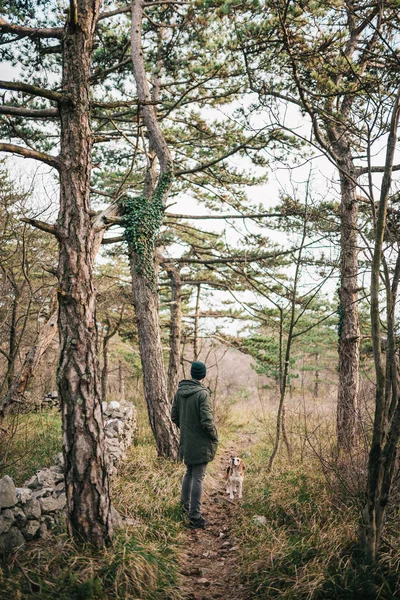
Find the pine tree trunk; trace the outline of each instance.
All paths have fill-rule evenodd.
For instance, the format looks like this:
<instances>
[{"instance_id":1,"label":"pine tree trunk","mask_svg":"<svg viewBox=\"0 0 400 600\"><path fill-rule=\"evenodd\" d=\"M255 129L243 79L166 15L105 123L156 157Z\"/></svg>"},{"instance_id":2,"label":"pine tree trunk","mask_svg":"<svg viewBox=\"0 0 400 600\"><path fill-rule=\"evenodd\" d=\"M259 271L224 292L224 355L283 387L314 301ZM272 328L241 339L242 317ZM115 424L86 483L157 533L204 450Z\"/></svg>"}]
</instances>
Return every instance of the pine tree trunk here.
<instances>
[{"instance_id":1,"label":"pine tree trunk","mask_svg":"<svg viewBox=\"0 0 400 600\"><path fill-rule=\"evenodd\" d=\"M91 223L90 186L92 143L93 138L90 124L89 83L94 30L100 6L100 0L79 0L70 4L70 14L63 41L63 92L69 96L69 101L60 104L61 129L60 208L57 224L59 243L59 317L60 357L57 378L61 402L63 426L63 442L67 503L67 523L69 533L77 539L101 547L112 538L111 509L105 451L105 445L97 348L97 337L93 275L94 234Z\"/></svg>"},{"instance_id":2,"label":"pine tree trunk","mask_svg":"<svg viewBox=\"0 0 400 600\"><path fill-rule=\"evenodd\" d=\"M150 425L156 441L158 455L176 460L178 456L178 438L177 431L171 420L170 413L170 403L167 392L167 386L161 341L158 308L158 294L156 289L152 289L146 276L138 272L135 255L130 256L131 265L133 300L135 311L143 375L144 393L147 406Z\"/></svg>"},{"instance_id":3,"label":"pine tree trunk","mask_svg":"<svg viewBox=\"0 0 400 600\"><path fill-rule=\"evenodd\" d=\"M339 448L347 449L352 447L355 441L356 415L358 403L359 379L359 359L360 337L358 310L358 205L356 197L356 187L357 175L351 156L341 148L337 152L344 156L343 161L339 164L341 192L341 266L340 277L339 338L339 382L337 412L337 436Z\"/></svg>"},{"instance_id":4,"label":"pine tree trunk","mask_svg":"<svg viewBox=\"0 0 400 600\"><path fill-rule=\"evenodd\" d=\"M166 264L165 268L170 279L171 285L170 326L170 331L169 344L170 348L168 370L168 397L171 403L178 385L180 362L182 322L182 307L181 288L182 286L179 271L172 264Z\"/></svg>"}]
</instances>

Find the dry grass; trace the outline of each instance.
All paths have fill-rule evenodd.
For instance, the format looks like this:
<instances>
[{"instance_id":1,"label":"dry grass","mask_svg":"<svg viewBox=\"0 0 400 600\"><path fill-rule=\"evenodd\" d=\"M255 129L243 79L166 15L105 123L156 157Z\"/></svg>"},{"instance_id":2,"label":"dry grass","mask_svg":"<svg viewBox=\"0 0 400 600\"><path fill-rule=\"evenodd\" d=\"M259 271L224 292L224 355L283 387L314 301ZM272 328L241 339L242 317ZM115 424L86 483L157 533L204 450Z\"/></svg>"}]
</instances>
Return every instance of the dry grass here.
<instances>
[{"instance_id":1,"label":"dry grass","mask_svg":"<svg viewBox=\"0 0 400 600\"><path fill-rule=\"evenodd\" d=\"M18 600L27 598L41 600L87 600L92 599L139 600L182 600L179 582L179 555L181 550L183 529L178 502L180 485L183 467L158 458L146 423L141 420L139 429L140 433L118 475L112 482L112 497L114 505L121 514L129 518L130 525L118 532L112 546L102 551L96 551L89 547L80 547L66 537L64 532L58 531L49 539L31 543L28 548L18 552L0 571L0 600Z\"/></svg>"},{"instance_id":2,"label":"dry grass","mask_svg":"<svg viewBox=\"0 0 400 600\"><path fill-rule=\"evenodd\" d=\"M378 599L389 600L400 597L400 568L396 548L399 542L398 519L394 527L387 526L387 538L378 564L374 566L364 564L358 548L358 523L365 482L365 450L363 446L345 460L335 455L335 414L329 407L310 401L303 404L294 400L288 406L287 425L292 447L291 460L282 446L272 472L267 474L266 467L271 450L275 424L275 411L271 401L264 402L260 420L265 432L246 459L246 489L244 501L240 507L237 529L234 533L241 541L239 558L243 580L251 586L255 598L265 599L276 598L291 600L374 600ZM253 519L258 515L266 518L265 524L258 523Z\"/></svg>"},{"instance_id":3,"label":"dry grass","mask_svg":"<svg viewBox=\"0 0 400 600\"><path fill-rule=\"evenodd\" d=\"M16 485L20 485L32 476L40 467L51 465L55 455L62 450L61 414L56 410L10 416L4 424L8 434L1 439L0 450L0 477L7 473L14 479Z\"/></svg>"}]
</instances>

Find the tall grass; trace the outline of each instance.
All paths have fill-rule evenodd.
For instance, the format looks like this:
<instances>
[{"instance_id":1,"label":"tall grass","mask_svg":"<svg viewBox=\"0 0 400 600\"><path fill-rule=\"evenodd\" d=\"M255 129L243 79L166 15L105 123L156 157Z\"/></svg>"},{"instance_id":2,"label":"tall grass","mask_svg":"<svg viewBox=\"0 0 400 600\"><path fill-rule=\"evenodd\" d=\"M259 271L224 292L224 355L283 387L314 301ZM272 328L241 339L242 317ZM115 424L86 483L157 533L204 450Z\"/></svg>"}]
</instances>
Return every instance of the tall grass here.
<instances>
[{"instance_id":1,"label":"tall grass","mask_svg":"<svg viewBox=\"0 0 400 600\"><path fill-rule=\"evenodd\" d=\"M51 465L56 454L62 450L61 414L55 410L41 412L10 416L4 424L8 432L2 440L0 447L0 477L6 474L11 476L17 485L21 485L34 474L39 468Z\"/></svg>"},{"instance_id":2,"label":"tall grass","mask_svg":"<svg viewBox=\"0 0 400 600\"><path fill-rule=\"evenodd\" d=\"M279 598L289 600L371 600L400 598L400 572L397 551L399 536L398 519L395 527L388 526L387 531L392 535L383 546L379 562L373 566L365 564L358 548L358 537L360 506L363 500L363 489L359 482L365 480L364 463L358 454L341 462L335 456L333 445L334 415L328 411L316 411L301 415L297 405L288 416L288 429L291 433L292 457L290 461L283 446L271 474L266 469L271 449L273 430L269 410L264 411L261 421L264 432L246 459L246 478L244 499L239 508L234 534L241 542L239 546L239 561L243 581L249 585L254 598L266 599Z\"/></svg>"},{"instance_id":3,"label":"tall grass","mask_svg":"<svg viewBox=\"0 0 400 600\"><path fill-rule=\"evenodd\" d=\"M67 537L64 531L55 531L51 538L30 543L28 547L16 553L0 570L0 600L19 600L25 598L41 600L114 600L181 600L183 596L180 590L179 557L182 550L184 529L179 508L179 491L183 467L157 457L154 443L145 420L145 411L139 408L139 434L118 474L111 482L112 505L126 518L128 525L117 533L112 545L103 551L97 551L90 547L77 545ZM46 452L31 463L40 466L51 464L54 454L47 460L50 444ZM18 433L14 438L15 446L26 448L25 442L18 441ZM30 422L29 433L38 419L36 415ZM57 415L52 423L56 427Z\"/></svg>"}]
</instances>

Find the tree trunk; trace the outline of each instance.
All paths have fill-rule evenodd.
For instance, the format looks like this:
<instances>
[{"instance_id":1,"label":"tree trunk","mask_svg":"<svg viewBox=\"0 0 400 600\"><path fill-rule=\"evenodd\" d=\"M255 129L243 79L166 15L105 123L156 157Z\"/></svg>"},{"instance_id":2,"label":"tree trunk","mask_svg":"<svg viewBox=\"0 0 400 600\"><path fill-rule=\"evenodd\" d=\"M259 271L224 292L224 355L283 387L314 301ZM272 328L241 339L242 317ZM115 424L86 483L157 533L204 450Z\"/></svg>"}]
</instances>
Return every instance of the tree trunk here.
<instances>
[{"instance_id":1,"label":"tree trunk","mask_svg":"<svg viewBox=\"0 0 400 600\"><path fill-rule=\"evenodd\" d=\"M165 268L170 279L171 285L170 323L170 348L168 370L168 397L171 403L177 388L179 376L181 344L182 322L182 305L181 290L182 286L179 271L174 265L166 264Z\"/></svg>"},{"instance_id":2,"label":"tree trunk","mask_svg":"<svg viewBox=\"0 0 400 600\"><path fill-rule=\"evenodd\" d=\"M194 326L193 349L193 360L196 361L198 360L199 352L198 336L199 330L199 325L200 301L201 287L199 284L197 287L196 303L195 307Z\"/></svg>"},{"instance_id":3,"label":"tree trunk","mask_svg":"<svg viewBox=\"0 0 400 600\"><path fill-rule=\"evenodd\" d=\"M144 389L150 423L156 442L158 455L176 460L178 456L178 437L176 428L171 421L166 378L162 349L158 310L158 296L157 287L158 267L155 263L154 248L154 241L161 225L164 208L172 185L173 163L169 148L160 126L155 108L149 101L157 101L159 96L161 63L157 60L157 72L153 79L153 89L150 93L142 47L142 29L143 7L141 0L132 0L131 46L132 62L134 76L143 119L149 138L148 162L143 196L140 200L142 204L133 208L133 224L130 228L131 237L128 236L134 305L135 309L143 375ZM142 223L137 223L137 210L144 208L146 222L141 230ZM156 157L161 168L156 185Z\"/></svg>"},{"instance_id":4,"label":"tree trunk","mask_svg":"<svg viewBox=\"0 0 400 600\"><path fill-rule=\"evenodd\" d=\"M314 383L314 392L313 394L315 398L318 398L319 394L319 369L318 371L319 354L317 353L315 354L316 360L315 380Z\"/></svg>"},{"instance_id":5,"label":"tree trunk","mask_svg":"<svg viewBox=\"0 0 400 600\"><path fill-rule=\"evenodd\" d=\"M121 359L118 362L118 383L119 399L122 401L126 400L125 399L125 384L123 368Z\"/></svg>"},{"instance_id":6,"label":"tree trunk","mask_svg":"<svg viewBox=\"0 0 400 600\"><path fill-rule=\"evenodd\" d=\"M16 347L17 345L16 340L17 332L16 334L17 311L19 298L19 294L15 290L11 314L11 320L9 336L8 366L7 373L7 392L9 391L12 385L14 378L15 367L16 351Z\"/></svg>"},{"instance_id":7,"label":"tree trunk","mask_svg":"<svg viewBox=\"0 0 400 600\"><path fill-rule=\"evenodd\" d=\"M371 273L371 328L376 380L375 412L371 447L368 464L367 500L363 510L360 537L360 542L368 560L376 560L382 533L385 513L391 489L393 476L397 460L400 431L400 401L398 397L392 398L391 390L397 390L397 365L394 316L400 275L400 260L397 258L392 284L383 254L383 243L386 224L388 199L391 185L393 161L396 147L398 125L400 114L400 86L399 88L393 110L387 148L385 170L382 182L378 213L375 223L375 242ZM387 333L388 341L386 364L382 353L380 299L380 280L382 262L385 270L386 301L388 329ZM395 380L387 381L394 376Z\"/></svg>"},{"instance_id":8,"label":"tree trunk","mask_svg":"<svg viewBox=\"0 0 400 600\"><path fill-rule=\"evenodd\" d=\"M0 410L0 416L4 416L9 412L13 410L13 406L20 404L27 386L35 371L43 355L53 340L58 330L57 326L58 310L52 313L49 319L40 332L36 343L31 347L26 356L23 364L18 374L12 383L5 398Z\"/></svg>"},{"instance_id":9,"label":"tree trunk","mask_svg":"<svg viewBox=\"0 0 400 600\"><path fill-rule=\"evenodd\" d=\"M103 354L103 364L101 374L101 392L102 402L107 402L107 393L108 371L108 344L111 336L109 335L110 331L110 323L107 319L107 329L103 339L102 356Z\"/></svg>"},{"instance_id":10,"label":"tree trunk","mask_svg":"<svg viewBox=\"0 0 400 600\"><path fill-rule=\"evenodd\" d=\"M70 3L70 14L63 41L63 92L69 97L69 101L60 103L61 134L60 209L57 224L59 244L59 317L60 357L57 378L61 402L63 426L63 442L67 503L67 523L69 533L77 539L101 547L110 541L113 531L105 449L105 441L100 389L95 306L95 290L93 284L93 254L95 234L91 225L90 185L92 146L93 139L90 122L89 84L94 31L100 7L100 0L78 0Z\"/></svg>"},{"instance_id":11,"label":"tree trunk","mask_svg":"<svg viewBox=\"0 0 400 600\"><path fill-rule=\"evenodd\" d=\"M348 449L355 444L356 413L358 404L359 376L359 359L360 337L358 310L358 205L356 197L356 187L357 175L352 158L341 145L336 150L336 154L343 157L343 161L339 163L341 194L341 248L339 322L339 382L337 412L337 436L339 448Z\"/></svg>"},{"instance_id":12,"label":"tree trunk","mask_svg":"<svg viewBox=\"0 0 400 600\"><path fill-rule=\"evenodd\" d=\"M158 294L156 290L152 290L146 277L137 271L135 257L131 255L131 265L133 300L135 311L143 375L144 393L147 406L150 425L156 441L158 455L176 460L178 456L178 440L177 431L170 418L170 403L167 392L167 387L160 332L158 309Z\"/></svg>"}]
</instances>

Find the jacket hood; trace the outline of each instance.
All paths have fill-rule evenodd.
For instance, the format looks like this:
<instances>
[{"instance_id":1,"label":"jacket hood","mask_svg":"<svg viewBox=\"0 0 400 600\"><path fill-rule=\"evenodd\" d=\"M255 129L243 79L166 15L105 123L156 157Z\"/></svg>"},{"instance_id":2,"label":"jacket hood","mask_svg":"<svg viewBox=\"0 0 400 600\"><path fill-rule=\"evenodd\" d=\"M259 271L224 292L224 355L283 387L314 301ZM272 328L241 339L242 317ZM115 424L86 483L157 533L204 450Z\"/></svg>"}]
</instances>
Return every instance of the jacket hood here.
<instances>
[{"instance_id":1,"label":"jacket hood","mask_svg":"<svg viewBox=\"0 0 400 600\"><path fill-rule=\"evenodd\" d=\"M196 380L183 380L179 382L178 387L179 392L183 397L187 397L192 395L196 393L201 390L209 391L209 389L200 382Z\"/></svg>"}]
</instances>

